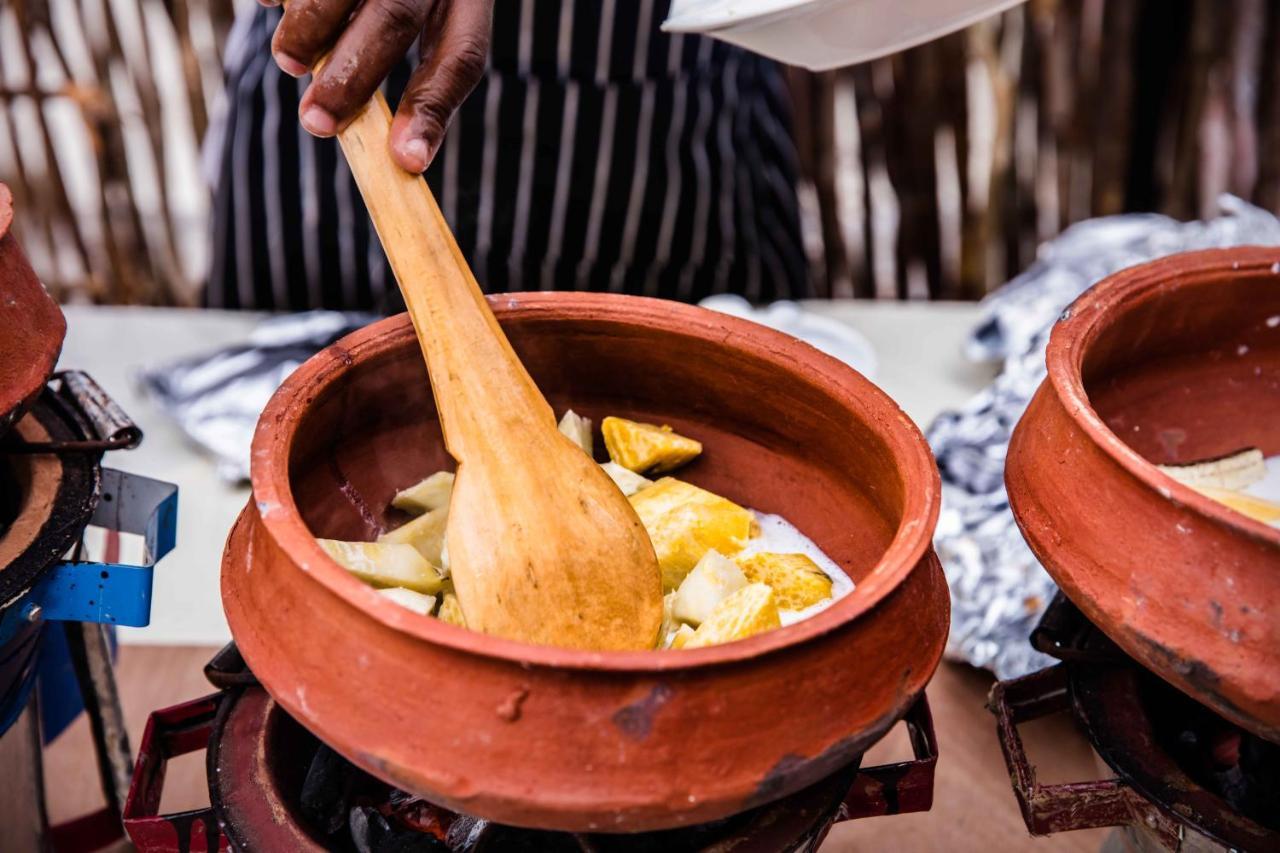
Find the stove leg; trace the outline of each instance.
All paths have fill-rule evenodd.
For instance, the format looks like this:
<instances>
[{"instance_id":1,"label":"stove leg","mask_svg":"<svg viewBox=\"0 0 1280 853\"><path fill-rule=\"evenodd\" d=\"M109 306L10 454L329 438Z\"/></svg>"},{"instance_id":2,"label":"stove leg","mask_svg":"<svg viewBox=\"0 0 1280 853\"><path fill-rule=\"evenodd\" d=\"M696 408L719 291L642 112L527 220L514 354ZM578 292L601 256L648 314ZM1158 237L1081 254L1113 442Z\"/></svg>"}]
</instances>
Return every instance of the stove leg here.
<instances>
[{"instance_id":1,"label":"stove leg","mask_svg":"<svg viewBox=\"0 0 1280 853\"><path fill-rule=\"evenodd\" d=\"M105 627L95 623L64 622L69 649L91 728L104 796L111 814L119 818L128 795L133 766L123 714L116 685Z\"/></svg>"},{"instance_id":2,"label":"stove leg","mask_svg":"<svg viewBox=\"0 0 1280 853\"><path fill-rule=\"evenodd\" d=\"M46 832L47 818L45 806L40 725L35 691L32 691L27 707L13 724L0 738L0 793L0 828L7 849L27 851L46 851L50 849Z\"/></svg>"}]
</instances>

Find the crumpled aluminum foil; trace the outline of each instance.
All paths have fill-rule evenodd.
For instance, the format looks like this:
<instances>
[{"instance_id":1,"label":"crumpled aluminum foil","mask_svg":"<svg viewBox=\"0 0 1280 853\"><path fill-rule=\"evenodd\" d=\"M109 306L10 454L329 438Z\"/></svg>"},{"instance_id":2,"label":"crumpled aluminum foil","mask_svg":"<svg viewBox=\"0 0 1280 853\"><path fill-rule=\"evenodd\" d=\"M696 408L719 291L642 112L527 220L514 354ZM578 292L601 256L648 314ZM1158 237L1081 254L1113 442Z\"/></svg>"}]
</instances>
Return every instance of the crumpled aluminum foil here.
<instances>
[{"instance_id":1,"label":"crumpled aluminum foil","mask_svg":"<svg viewBox=\"0 0 1280 853\"><path fill-rule=\"evenodd\" d=\"M947 657L993 671L999 679L1018 677L1053 662L1030 646L1029 637L1057 589L1026 545L1014 521L1002 480L1010 434L1046 375L1045 352L1051 326L1072 301L1095 282L1123 268L1178 252L1239 245L1280 245L1280 219L1237 198L1226 195L1218 200L1222 215L1206 221L1185 223L1157 215L1119 215L1080 222L1040 248L1035 264L986 299L984 317L967 342L966 355L976 361L1004 361L998 378L959 410L938 416L927 433L937 459L944 484L942 512L935 541L952 593L952 622Z\"/></svg>"},{"instance_id":2,"label":"crumpled aluminum foil","mask_svg":"<svg viewBox=\"0 0 1280 853\"><path fill-rule=\"evenodd\" d=\"M144 371L140 377L144 388L196 444L212 454L220 478L233 483L248 480L251 442L258 418L273 393L291 372L312 355L343 336L379 318L374 315L350 312L316 311L270 317L255 327L246 344Z\"/></svg>"}]
</instances>

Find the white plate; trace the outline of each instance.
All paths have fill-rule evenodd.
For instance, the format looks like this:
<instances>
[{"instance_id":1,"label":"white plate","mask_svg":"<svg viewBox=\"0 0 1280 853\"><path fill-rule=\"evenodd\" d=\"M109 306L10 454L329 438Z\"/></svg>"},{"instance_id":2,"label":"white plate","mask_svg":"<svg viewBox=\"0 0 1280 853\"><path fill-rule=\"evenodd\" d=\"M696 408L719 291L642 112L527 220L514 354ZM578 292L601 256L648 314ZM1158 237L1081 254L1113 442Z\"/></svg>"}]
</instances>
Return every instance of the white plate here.
<instances>
[{"instance_id":1,"label":"white plate","mask_svg":"<svg viewBox=\"0 0 1280 853\"><path fill-rule=\"evenodd\" d=\"M744 298L730 293L708 297L700 302L699 306L754 322L785 333L802 340L823 352L849 365L869 379L873 379L878 366L876 352L868 340L861 334L843 323L807 312L797 302L781 301L755 308Z\"/></svg>"},{"instance_id":2,"label":"white plate","mask_svg":"<svg viewBox=\"0 0 1280 853\"><path fill-rule=\"evenodd\" d=\"M897 52L955 31L1016 5L1022 0L673 0L663 28L664 32L706 34L789 64L820 71L861 62Z\"/></svg>"}]
</instances>

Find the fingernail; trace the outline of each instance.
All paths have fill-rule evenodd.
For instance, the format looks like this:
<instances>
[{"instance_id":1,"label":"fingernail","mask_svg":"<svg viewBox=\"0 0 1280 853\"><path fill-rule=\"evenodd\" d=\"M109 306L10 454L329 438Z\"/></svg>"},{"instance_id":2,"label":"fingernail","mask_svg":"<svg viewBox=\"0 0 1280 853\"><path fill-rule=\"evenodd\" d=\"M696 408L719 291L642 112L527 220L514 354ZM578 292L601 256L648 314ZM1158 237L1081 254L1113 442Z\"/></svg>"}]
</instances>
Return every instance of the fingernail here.
<instances>
[{"instance_id":1,"label":"fingernail","mask_svg":"<svg viewBox=\"0 0 1280 853\"><path fill-rule=\"evenodd\" d=\"M286 73L294 77L300 77L306 74L309 70L306 64L293 57L281 52L275 52L273 55L278 66Z\"/></svg>"},{"instance_id":2,"label":"fingernail","mask_svg":"<svg viewBox=\"0 0 1280 853\"><path fill-rule=\"evenodd\" d=\"M429 145L422 138L412 138L405 141L398 146L403 165L407 167L412 171L420 173L426 169L430 162L433 153Z\"/></svg>"},{"instance_id":3,"label":"fingernail","mask_svg":"<svg viewBox=\"0 0 1280 853\"><path fill-rule=\"evenodd\" d=\"M331 136L336 132L337 126L336 120L327 110L313 104L306 107L300 115L300 120L303 126L312 134L324 137Z\"/></svg>"}]
</instances>

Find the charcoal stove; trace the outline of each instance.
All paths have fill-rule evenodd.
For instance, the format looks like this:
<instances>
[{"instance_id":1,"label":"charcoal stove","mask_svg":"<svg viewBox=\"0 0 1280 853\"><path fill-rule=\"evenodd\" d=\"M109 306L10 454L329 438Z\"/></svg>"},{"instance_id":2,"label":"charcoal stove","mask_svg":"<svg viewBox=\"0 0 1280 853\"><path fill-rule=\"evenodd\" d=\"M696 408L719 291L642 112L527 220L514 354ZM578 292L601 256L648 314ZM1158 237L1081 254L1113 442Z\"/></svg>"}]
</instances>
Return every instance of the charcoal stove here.
<instances>
[{"instance_id":1,"label":"charcoal stove","mask_svg":"<svg viewBox=\"0 0 1280 853\"><path fill-rule=\"evenodd\" d=\"M66 330L60 311L40 286L9 230L13 210L8 190L0 184L0 764L7 778L0 788L0 848L7 850L94 850L122 836L121 813L132 763L112 671L113 625L142 626L149 622L153 565L173 547L176 514L176 486L102 467L103 452L135 447L142 433L90 376L77 370L51 374ZM46 826L40 748L64 729L83 709L89 714L105 800L102 810L56 827ZM87 548L87 530L94 530L95 548Z\"/></svg>"},{"instance_id":2,"label":"charcoal stove","mask_svg":"<svg viewBox=\"0 0 1280 853\"><path fill-rule=\"evenodd\" d=\"M1061 316L1047 346L1048 375L1014 431L1004 472L1012 512L1028 544L1062 591L1032 636L1033 645L1062 662L1051 668L993 687L990 700L1015 793L1029 830L1036 835L1086 828L1114 827L1107 850L1280 850L1280 573L1280 533L1188 489L1162 473L1155 465L1214 457L1226 446L1257 446L1267 457L1280 451L1280 341L1273 318L1280 315L1280 250L1247 247L1177 255L1120 271L1085 293ZM1017 725L1053 712L1073 712L1113 778L1059 785L1041 785L1022 747Z\"/></svg>"},{"instance_id":3,"label":"charcoal stove","mask_svg":"<svg viewBox=\"0 0 1280 853\"><path fill-rule=\"evenodd\" d=\"M219 692L151 714L145 731L124 816L130 838L142 853L171 853L206 850L295 851L438 851L442 853L505 853L512 850L545 853L672 853L732 850L736 853L798 853L817 850L833 824L849 819L927 811L932 805L937 746L927 700L922 696L903 719L915 753L911 761L863 768L859 759L811 786L768 805L711 823L672 830L618 835L558 832L517 828L462 815L400 792L349 764L288 715L255 680L232 643L212 660L204 672ZM167 815L158 814L167 760L204 748L211 804L208 808Z\"/></svg>"},{"instance_id":4,"label":"charcoal stove","mask_svg":"<svg viewBox=\"0 0 1280 853\"><path fill-rule=\"evenodd\" d=\"M1030 833L1037 836L1088 828L1117 827L1103 849L1110 851L1280 851L1280 745L1264 740L1184 695L1126 655L1059 593L1031 639L1036 648L1059 659L1061 663L1025 677L995 684L989 701L1017 800ZM1071 711L1114 778L1054 785L1039 783L1018 733L1018 725L1045 715Z\"/></svg>"}]
</instances>

